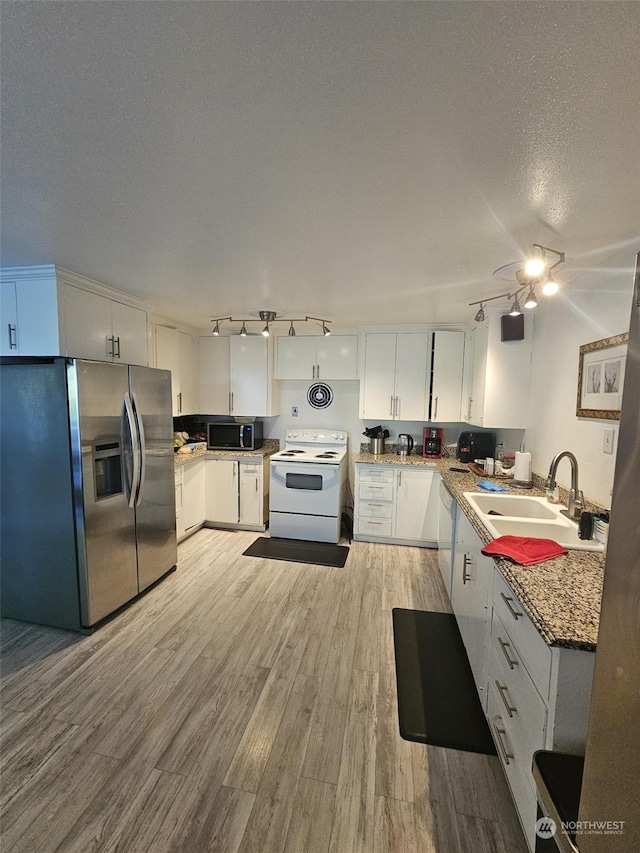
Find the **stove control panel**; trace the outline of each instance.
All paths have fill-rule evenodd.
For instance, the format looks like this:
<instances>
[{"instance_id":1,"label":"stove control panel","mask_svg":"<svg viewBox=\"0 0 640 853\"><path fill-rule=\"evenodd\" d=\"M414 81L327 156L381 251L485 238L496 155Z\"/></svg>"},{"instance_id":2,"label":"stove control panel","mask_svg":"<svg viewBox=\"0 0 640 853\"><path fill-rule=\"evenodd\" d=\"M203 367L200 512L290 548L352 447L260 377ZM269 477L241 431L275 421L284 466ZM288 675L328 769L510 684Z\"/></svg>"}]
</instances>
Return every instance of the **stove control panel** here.
<instances>
[{"instance_id":1,"label":"stove control panel","mask_svg":"<svg viewBox=\"0 0 640 853\"><path fill-rule=\"evenodd\" d=\"M312 430L287 430L286 437L287 440L301 443L324 444L346 444L347 438L347 433L340 431L324 431L310 429Z\"/></svg>"}]
</instances>

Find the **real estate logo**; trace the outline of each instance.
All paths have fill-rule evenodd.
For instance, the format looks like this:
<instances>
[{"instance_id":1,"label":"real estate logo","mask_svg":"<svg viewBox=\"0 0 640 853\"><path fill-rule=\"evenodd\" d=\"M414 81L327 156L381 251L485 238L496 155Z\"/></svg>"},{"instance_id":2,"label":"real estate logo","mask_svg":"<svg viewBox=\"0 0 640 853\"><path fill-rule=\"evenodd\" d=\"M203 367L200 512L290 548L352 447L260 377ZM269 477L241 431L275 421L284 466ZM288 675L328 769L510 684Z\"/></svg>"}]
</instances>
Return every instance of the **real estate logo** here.
<instances>
[{"instance_id":1,"label":"real estate logo","mask_svg":"<svg viewBox=\"0 0 640 853\"><path fill-rule=\"evenodd\" d=\"M535 828L536 835L542 839L551 839L556 833L557 828L554 820L549 817L543 816L536 821Z\"/></svg>"}]
</instances>

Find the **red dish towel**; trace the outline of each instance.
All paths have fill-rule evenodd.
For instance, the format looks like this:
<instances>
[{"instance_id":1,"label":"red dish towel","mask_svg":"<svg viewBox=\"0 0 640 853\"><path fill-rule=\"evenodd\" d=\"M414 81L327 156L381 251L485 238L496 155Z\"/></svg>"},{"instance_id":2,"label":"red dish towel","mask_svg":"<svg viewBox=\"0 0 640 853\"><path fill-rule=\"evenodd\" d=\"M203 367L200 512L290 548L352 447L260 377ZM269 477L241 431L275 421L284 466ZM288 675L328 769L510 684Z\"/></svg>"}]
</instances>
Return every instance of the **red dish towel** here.
<instances>
[{"instance_id":1,"label":"red dish towel","mask_svg":"<svg viewBox=\"0 0 640 853\"><path fill-rule=\"evenodd\" d=\"M568 553L567 549L551 539L505 535L495 539L482 549L484 555L508 557L520 565L527 566L555 558Z\"/></svg>"}]
</instances>

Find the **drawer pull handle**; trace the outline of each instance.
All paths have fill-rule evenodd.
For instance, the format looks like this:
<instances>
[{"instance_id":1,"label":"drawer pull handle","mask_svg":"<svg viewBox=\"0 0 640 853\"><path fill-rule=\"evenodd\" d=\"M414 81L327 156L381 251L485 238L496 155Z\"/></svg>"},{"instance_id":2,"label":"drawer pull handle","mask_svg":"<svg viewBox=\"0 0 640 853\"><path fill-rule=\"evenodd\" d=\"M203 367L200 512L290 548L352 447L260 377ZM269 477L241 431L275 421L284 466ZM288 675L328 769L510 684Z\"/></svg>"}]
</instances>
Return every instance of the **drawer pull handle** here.
<instances>
[{"instance_id":1,"label":"drawer pull handle","mask_svg":"<svg viewBox=\"0 0 640 853\"><path fill-rule=\"evenodd\" d=\"M382 490L384 487L382 485L378 485L372 484L368 486L369 489Z\"/></svg>"},{"instance_id":2,"label":"drawer pull handle","mask_svg":"<svg viewBox=\"0 0 640 853\"><path fill-rule=\"evenodd\" d=\"M501 698L509 716L509 717L513 717L514 713L517 713L517 708L509 704L507 693L507 687L502 685L496 680L495 683Z\"/></svg>"},{"instance_id":3,"label":"drawer pull handle","mask_svg":"<svg viewBox=\"0 0 640 853\"><path fill-rule=\"evenodd\" d=\"M511 606L510 602L512 602L515 600L511 597L507 597L501 592L500 594L512 616L516 620L523 615L522 612L517 611Z\"/></svg>"},{"instance_id":4,"label":"drawer pull handle","mask_svg":"<svg viewBox=\"0 0 640 853\"><path fill-rule=\"evenodd\" d=\"M370 502L369 505L371 507L383 507L384 505L385 504L378 503L374 503Z\"/></svg>"},{"instance_id":5,"label":"drawer pull handle","mask_svg":"<svg viewBox=\"0 0 640 853\"><path fill-rule=\"evenodd\" d=\"M511 670L520 663L517 659L511 659L508 649L510 648L510 644L503 641L499 635L498 637L498 641L503 653Z\"/></svg>"},{"instance_id":6,"label":"drawer pull handle","mask_svg":"<svg viewBox=\"0 0 640 853\"><path fill-rule=\"evenodd\" d=\"M378 526L383 524L383 522L381 521L369 520L368 523L372 525L378 525Z\"/></svg>"},{"instance_id":7,"label":"drawer pull handle","mask_svg":"<svg viewBox=\"0 0 640 853\"><path fill-rule=\"evenodd\" d=\"M463 556L462 575L463 585L465 585L467 581L471 581L471 576L466 573L467 565L471 565L471 561L467 554L464 554Z\"/></svg>"},{"instance_id":8,"label":"drawer pull handle","mask_svg":"<svg viewBox=\"0 0 640 853\"><path fill-rule=\"evenodd\" d=\"M496 734L496 741L502 754L505 764L511 764L509 759L513 759L516 757L507 751L502 738L503 735L506 735L506 730L503 728L493 724L493 727Z\"/></svg>"}]
</instances>

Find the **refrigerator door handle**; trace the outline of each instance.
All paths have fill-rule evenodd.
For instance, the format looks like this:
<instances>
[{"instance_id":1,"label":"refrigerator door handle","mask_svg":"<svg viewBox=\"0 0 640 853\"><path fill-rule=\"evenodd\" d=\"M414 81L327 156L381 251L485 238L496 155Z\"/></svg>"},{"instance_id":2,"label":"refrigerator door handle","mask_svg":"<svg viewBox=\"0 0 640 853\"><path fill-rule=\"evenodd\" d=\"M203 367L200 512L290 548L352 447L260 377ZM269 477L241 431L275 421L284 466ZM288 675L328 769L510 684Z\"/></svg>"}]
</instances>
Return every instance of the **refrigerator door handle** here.
<instances>
[{"instance_id":1,"label":"refrigerator door handle","mask_svg":"<svg viewBox=\"0 0 640 853\"><path fill-rule=\"evenodd\" d=\"M135 491L135 506L141 503L145 477L146 462L145 447L145 436L143 423L137 403L135 394L132 393L132 397L133 409L137 426L137 431L138 439L137 443L138 463L139 471L138 476L137 487Z\"/></svg>"},{"instance_id":2,"label":"refrigerator door handle","mask_svg":"<svg viewBox=\"0 0 640 853\"><path fill-rule=\"evenodd\" d=\"M123 396L124 411L126 418L131 443L133 460L133 471L130 483L127 479L127 470L125 465L125 486L126 496L129 507L133 508L135 504L139 488L140 472L141 462L137 423L134 413L132 401L128 391Z\"/></svg>"}]
</instances>

